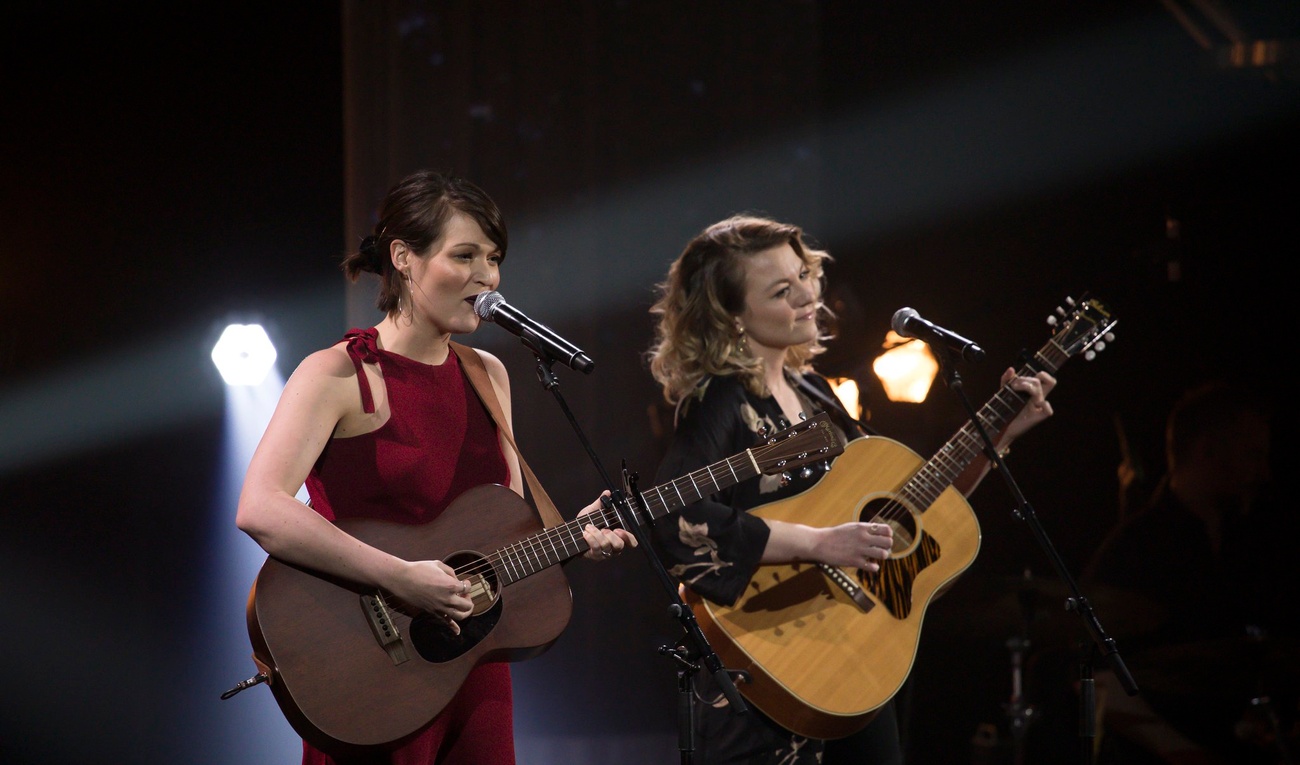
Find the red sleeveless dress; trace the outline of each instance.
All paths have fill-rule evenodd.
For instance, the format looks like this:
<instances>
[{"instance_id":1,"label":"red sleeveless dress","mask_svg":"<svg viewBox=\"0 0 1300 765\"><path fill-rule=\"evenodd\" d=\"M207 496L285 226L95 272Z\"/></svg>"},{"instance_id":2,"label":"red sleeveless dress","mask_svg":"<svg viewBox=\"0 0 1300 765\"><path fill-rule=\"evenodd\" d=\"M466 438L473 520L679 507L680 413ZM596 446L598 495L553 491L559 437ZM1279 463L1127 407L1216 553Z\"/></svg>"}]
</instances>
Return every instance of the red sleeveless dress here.
<instances>
[{"instance_id":1,"label":"red sleeveless dress","mask_svg":"<svg viewBox=\"0 0 1300 765\"><path fill-rule=\"evenodd\" d=\"M432 366L377 348L377 329L352 329L345 335L347 350L356 367L364 411L374 412L373 398L362 364L378 364L388 392L390 419L376 431L348 438L330 439L305 482L314 508L329 520L363 517L419 525L433 520L465 490L486 483L509 484L509 470L491 416L462 372L455 352L440 366ZM511 680L508 663L489 663L474 667L449 705L425 728L384 760L396 765L468 764L514 765L514 754ZM344 765L305 743L303 765Z\"/></svg>"}]
</instances>

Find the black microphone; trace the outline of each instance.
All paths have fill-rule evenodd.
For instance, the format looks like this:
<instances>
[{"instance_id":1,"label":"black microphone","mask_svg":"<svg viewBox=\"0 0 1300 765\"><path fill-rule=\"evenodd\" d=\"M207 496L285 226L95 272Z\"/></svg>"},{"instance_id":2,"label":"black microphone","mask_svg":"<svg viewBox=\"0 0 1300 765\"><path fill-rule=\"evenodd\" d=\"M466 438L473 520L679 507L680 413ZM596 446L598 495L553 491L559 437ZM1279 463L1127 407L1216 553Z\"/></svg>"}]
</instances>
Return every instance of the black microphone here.
<instances>
[{"instance_id":1,"label":"black microphone","mask_svg":"<svg viewBox=\"0 0 1300 765\"><path fill-rule=\"evenodd\" d=\"M931 345L939 344L957 352L962 358L972 362L980 362L984 356L984 351L974 342L955 333L934 324L922 318L917 311L909 307L905 307L898 310L892 317L891 326L894 331L904 337L919 339Z\"/></svg>"},{"instance_id":2,"label":"black microphone","mask_svg":"<svg viewBox=\"0 0 1300 765\"><path fill-rule=\"evenodd\" d=\"M575 370L588 374L594 369L594 362L581 350L567 341L545 325L532 319L506 302L497 291L479 293L474 302L474 311L483 320L497 324L526 342L536 342L534 349L542 352L553 360L561 362Z\"/></svg>"}]
</instances>

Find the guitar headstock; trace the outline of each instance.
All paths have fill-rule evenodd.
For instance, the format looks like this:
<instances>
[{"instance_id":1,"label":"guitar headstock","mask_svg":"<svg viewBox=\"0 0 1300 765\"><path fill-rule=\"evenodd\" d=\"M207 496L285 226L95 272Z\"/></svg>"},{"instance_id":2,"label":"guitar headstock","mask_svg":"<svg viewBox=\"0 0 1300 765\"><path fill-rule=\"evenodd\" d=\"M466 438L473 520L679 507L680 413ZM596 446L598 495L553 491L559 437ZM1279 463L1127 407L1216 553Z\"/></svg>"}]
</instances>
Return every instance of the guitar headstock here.
<instances>
[{"instance_id":1,"label":"guitar headstock","mask_svg":"<svg viewBox=\"0 0 1300 765\"><path fill-rule=\"evenodd\" d=\"M832 458L843 452L845 445L831 422L828 413L822 412L809 419L771 435L766 442L749 450L762 473L769 474L779 473L807 464Z\"/></svg>"},{"instance_id":2,"label":"guitar headstock","mask_svg":"<svg viewBox=\"0 0 1300 765\"><path fill-rule=\"evenodd\" d=\"M1090 298L1085 294L1079 301L1066 297L1063 305L1056 308L1054 313L1048 317L1047 322L1054 329L1051 344L1056 346L1066 358L1082 353L1086 360L1091 360L1114 339L1113 327L1118 323L1107 307L1098 300Z\"/></svg>"}]
</instances>

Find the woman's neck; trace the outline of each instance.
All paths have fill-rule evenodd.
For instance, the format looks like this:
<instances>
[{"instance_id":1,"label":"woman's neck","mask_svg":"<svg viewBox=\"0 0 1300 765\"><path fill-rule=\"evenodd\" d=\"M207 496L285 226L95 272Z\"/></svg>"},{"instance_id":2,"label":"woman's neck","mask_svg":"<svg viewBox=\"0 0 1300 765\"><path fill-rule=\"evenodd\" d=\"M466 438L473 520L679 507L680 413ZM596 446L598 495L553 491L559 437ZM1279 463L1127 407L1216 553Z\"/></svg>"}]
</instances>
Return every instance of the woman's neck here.
<instances>
[{"instance_id":1,"label":"woman's neck","mask_svg":"<svg viewBox=\"0 0 1300 765\"><path fill-rule=\"evenodd\" d=\"M764 380L768 389L774 396L787 391L793 391L793 388L784 372L783 367L775 371L765 370Z\"/></svg>"},{"instance_id":2,"label":"woman's neck","mask_svg":"<svg viewBox=\"0 0 1300 765\"><path fill-rule=\"evenodd\" d=\"M784 371L784 364L787 350L764 347L754 343L750 343L750 353L762 363L764 381L770 391L775 391L777 387L785 384Z\"/></svg>"},{"instance_id":3,"label":"woman's neck","mask_svg":"<svg viewBox=\"0 0 1300 765\"><path fill-rule=\"evenodd\" d=\"M803 411L803 405L786 374L785 363L785 350L766 349L758 354L763 366L765 383L769 393L779 405L788 423L798 422Z\"/></svg>"},{"instance_id":4,"label":"woman's neck","mask_svg":"<svg viewBox=\"0 0 1300 765\"><path fill-rule=\"evenodd\" d=\"M389 316L377 325L380 337L380 346L386 350L425 364L440 365L446 360L450 349L450 334L436 332L429 324L413 322L399 316Z\"/></svg>"}]
</instances>

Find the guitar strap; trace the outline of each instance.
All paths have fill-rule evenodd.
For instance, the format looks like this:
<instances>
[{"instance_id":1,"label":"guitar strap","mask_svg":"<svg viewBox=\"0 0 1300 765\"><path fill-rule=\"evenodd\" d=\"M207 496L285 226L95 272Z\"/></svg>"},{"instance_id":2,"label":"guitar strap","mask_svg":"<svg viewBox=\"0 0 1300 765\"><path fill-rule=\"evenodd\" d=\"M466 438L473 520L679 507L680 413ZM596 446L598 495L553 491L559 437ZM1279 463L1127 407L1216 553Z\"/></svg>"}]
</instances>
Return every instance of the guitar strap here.
<instances>
[{"instance_id":1,"label":"guitar strap","mask_svg":"<svg viewBox=\"0 0 1300 765\"><path fill-rule=\"evenodd\" d=\"M546 528L562 524L563 520L553 503L528 465L517 445L502 411L496 394L481 357L475 349L452 341L449 345L457 355L468 378L479 397L487 407L494 420L517 455L535 505Z\"/></svg>"}]
</instances>

